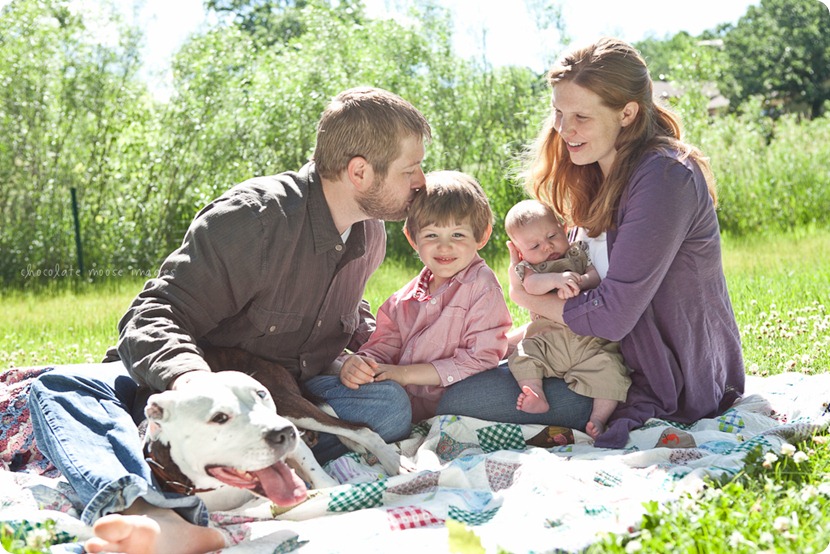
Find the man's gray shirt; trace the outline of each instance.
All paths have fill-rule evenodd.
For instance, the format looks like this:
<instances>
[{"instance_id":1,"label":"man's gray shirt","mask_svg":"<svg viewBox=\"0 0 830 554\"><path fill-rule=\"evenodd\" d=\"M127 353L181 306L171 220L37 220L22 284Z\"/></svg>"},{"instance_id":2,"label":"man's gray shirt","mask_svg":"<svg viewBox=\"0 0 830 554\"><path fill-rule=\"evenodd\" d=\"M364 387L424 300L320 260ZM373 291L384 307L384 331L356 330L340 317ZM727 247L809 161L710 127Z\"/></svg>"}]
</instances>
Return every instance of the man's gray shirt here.
<instances>
[{"instance_id":1,"label":"man's gray shirt","mask_svg":"<svg viewBox=\"0 0 830 554\"><path fill-rule=\"evenodd\" d=\"M354 225L345 246L333 220L312 162L299 171L252 179L236 186L204 208L193 221L180 247L164 260L157 278L149 280L119 323L120 338L117 348L107 352L107 360L121 359L139 384L163 391L174 378L186 371L208 368L197 345L205 342L216 346L239 347L255 355L281 363L302 381L323 372L344 349L356 350L374 330L374 320L368 304L362 298L367 281L383 260L387 239L382 221L367 220Z\"/></svg>"}]
</instances>

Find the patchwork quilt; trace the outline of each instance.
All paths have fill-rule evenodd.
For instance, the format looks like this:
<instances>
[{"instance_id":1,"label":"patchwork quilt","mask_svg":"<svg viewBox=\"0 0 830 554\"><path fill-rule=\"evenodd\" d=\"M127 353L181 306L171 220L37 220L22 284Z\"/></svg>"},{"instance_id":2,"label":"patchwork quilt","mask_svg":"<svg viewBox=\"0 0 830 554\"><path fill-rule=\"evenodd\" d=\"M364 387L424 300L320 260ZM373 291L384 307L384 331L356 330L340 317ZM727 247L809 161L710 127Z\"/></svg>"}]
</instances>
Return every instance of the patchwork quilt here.
<instances>
[{"instance_id":1,"label":"patchwork quilt","mask_svg":"<svg viewBox=\"0 0 830 554\"><path fill-rule=\"evenodd\" d=\"M439 416L416 425L410 437L396 446L415 463L416 472L390 477L373 458L351 453L327 464L326 469L341 485L312 492L307 501L290 509L278 509L265 500L256 500L234 511L211 514L211 523L225 533L230 545L222 553L358 553L403 551L450 552L448 521L459 522L478 537L486 552L576 552L598 540L599 533L628 533L640 522L647 501L670 502L684 494L698 492L708 477L730 476L741 470L746 453L755 448L778 453L782 445L806 439L829 424L830 374L808 375L790 373L764 378L748 377L746 395L722 416L686 425L655 419L633 432L624 450L596 449L588 436L576 430L534 425L513 425L454 416ZM53 552L83 552L80 544L91 532L78 519L81 508L73 491L34 446L25 399L31 379L48 368L13 369L0 374L0 520L18 526L51 520L64 543L53 547Z\"/></svg>"}]
</instances>

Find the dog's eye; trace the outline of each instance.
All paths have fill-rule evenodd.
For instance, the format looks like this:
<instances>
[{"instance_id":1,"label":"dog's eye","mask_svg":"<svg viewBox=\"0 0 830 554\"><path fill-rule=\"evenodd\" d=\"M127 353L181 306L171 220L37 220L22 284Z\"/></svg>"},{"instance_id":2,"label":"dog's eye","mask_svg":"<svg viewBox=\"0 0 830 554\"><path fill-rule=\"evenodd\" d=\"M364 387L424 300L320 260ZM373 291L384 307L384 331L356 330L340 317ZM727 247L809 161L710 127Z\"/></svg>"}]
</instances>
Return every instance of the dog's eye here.
<instances>
[{"instance_id":1,"label":"dog's eye","mask_svg":"<svg viewBox=\"0 0 830 554\"><path fill-rule=\"evenodd\" d=\"M230 418L227 414L220 412L218 413L217 413L212 417L210 421L213 423L222 424L226 423Z\"/></svg>"},{"instance_id":2,"label":"dog's eye","mask_svg":"<svg viewBox=\"0 0 830 554\"><path fill-rule=\"evenodd\" d=\"M268 394L268 392L264 389L258 389L256 392L257 396L263 399L267 398Z\"/></svg>"}]
</instances>

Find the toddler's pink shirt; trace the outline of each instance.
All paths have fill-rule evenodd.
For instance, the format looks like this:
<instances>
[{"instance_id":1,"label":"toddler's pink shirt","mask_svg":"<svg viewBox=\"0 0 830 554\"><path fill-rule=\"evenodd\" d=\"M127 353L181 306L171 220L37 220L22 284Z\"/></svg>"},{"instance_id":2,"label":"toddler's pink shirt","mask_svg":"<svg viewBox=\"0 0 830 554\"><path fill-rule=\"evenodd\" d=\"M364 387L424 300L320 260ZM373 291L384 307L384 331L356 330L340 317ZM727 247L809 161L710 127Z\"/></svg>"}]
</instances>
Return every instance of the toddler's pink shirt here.
<instances>
[{"instance_id":1,"label":"toddler's pink shirt","mask_svg":"<svg viewBox=\"0 0 830 554\"><path fill-rule=\"evenodd\" d=\"M481 257L477 256L470 265L441 286L435 294L430 295L428 287L431 271L426 268L415 278L385 301L378 311L376 329L358 353L384 364L405 365L420 363L432 363L441 378L441 386L410 385L406 387L412 401L413 417L414 422L434 416L437 404L446 387L476 373L494 368L505 355L508 347L506 333L511 327L512 321L501 286L495 274Z\"/></svg>"}]
</instances>

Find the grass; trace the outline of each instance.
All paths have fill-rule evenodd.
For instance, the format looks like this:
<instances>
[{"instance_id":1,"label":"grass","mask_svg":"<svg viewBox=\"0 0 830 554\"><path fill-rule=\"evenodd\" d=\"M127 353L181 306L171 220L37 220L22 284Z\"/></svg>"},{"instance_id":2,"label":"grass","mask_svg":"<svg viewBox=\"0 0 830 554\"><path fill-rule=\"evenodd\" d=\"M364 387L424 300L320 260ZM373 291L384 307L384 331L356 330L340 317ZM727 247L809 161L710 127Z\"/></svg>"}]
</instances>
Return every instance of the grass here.
<instances>
[{"instance_id":1,"label":"grass","mask_svg":"<svg viewBox=\"0 0 830 554\"><path fill-rule=\"evenodd\" d=\"M0 296L3 307L3 316L0 320L0 334L2 345L0 349L0 368L17 367L33 365L83 363L100 361L109 346L114 345L117 339L117 323L142 285L138 280L112 281L101 287L83 286L74 289L58 288L54 285L38 290L6 292Z\"/></svg>"},{"instance_id":2,"label":"grass","mask_svg":"<svg viewBox=\"0 0 830 554\"><path fill-rule=\"evenodd\" d=\"M667 505L650 504L639 530L628 536L608 536L588 552L704 552L708 553L779 552L823 552L830 543L830 457L827 433L823 433L787 452L776 453L776 461L759 454L748 460L745 472L731 481L713 485L703 495ZM733 304L742 335L747 374L766 376L788 371L810 374L830 371L830 230L810 229L783 235L745 239L724 238L724 264ZM98 361L117 338L116 324L143 283L127 279L93 287L82 287L48 286L39 293L11 291L0 294L4 314L0 324L0 369L25 365ZM416 274L419 268L411 261L386 263L370 282L366 295L375 309L387 296ZM507 267L507 258L491 261L491 265L502 278ZM526 321L526 314L511 306L517 324Z\"/></svg>"}]
</instances>

